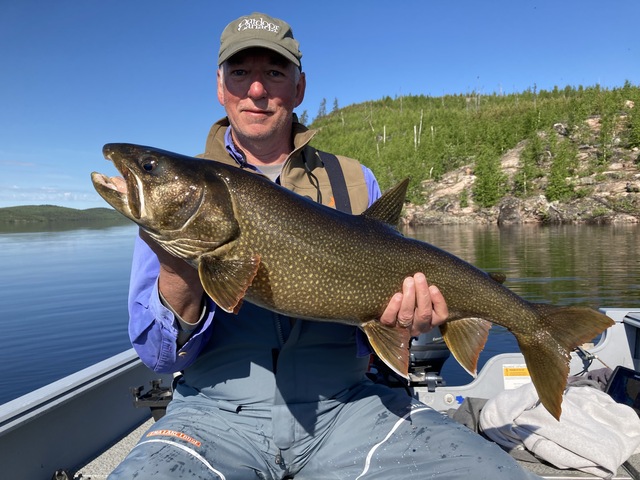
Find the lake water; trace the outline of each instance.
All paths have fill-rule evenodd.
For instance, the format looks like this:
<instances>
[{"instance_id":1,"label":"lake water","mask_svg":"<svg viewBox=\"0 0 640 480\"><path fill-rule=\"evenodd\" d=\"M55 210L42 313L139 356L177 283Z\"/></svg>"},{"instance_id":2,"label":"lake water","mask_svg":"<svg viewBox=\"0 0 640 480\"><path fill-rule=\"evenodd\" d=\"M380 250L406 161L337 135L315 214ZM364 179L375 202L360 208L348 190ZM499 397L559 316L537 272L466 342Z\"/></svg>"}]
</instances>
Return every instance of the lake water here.
<instances>
[{"instance_id":1,"label":"lake water","mask_svg":"<svg viewBox=\"0 0 640 480\"><path fill-rule=\"evenodd\" d=\"M130 348L127 332L127 291L133 244L137 229L133 226L57 231L0 233L0 302L2 314L3 347L0 351L0 404Z\"/></svg>"},{"instance_id":2,"label":"lake water","mask_svg":"<svg viewBox=\"0 0 640 480\"><path fill-rule=\"evenodd\" d=\"M0 404L68 375L129 348L126 304L130 265L136 226L38 232L0 232L0 303L2 314L3 347L0 351ZM443 248L485 270L504 272L507 276L507 286L528 300L565 305L640 307L640 226L595 226L525 227L435 226L405 233ZM493 354L517 349L514 338L504 329L495 326L480 360L481 365ZM450 385L468 382L470 378L451 358L445 365L442 372Z\"/></svg>"}]
</instances>

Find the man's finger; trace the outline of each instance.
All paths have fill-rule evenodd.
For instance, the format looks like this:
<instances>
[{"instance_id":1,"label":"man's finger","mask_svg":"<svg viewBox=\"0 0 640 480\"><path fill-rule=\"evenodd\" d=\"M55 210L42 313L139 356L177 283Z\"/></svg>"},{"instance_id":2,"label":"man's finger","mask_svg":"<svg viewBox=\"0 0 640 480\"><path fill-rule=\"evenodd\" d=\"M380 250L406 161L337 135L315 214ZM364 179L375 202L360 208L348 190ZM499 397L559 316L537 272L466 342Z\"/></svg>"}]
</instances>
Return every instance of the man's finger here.
<instances>
[{"instance_id":1,"label":"man's finger","mask_svg":"<svg viewBox=\"0 0 640 480\"><path fill-rule=\"evenodd\" d=\"M402 302L397 316L397 320L400 325L407 327L413 323L416 305L415 290L415 281L413 277L406 277L403 283Z\"/></svg>"},{"instance_id":2,"label":"man's finger","mask_svg":"<svg viewBox=\"0 0 640 480\"><path fill-rule=\"evenodd\" d=\"M433 306L432 323L433 326L437 326L443 324L447 319L449 315L447 304L444 297L439 289L434 284L429 287L431 301Z\"/></svg>"}]
</instances>

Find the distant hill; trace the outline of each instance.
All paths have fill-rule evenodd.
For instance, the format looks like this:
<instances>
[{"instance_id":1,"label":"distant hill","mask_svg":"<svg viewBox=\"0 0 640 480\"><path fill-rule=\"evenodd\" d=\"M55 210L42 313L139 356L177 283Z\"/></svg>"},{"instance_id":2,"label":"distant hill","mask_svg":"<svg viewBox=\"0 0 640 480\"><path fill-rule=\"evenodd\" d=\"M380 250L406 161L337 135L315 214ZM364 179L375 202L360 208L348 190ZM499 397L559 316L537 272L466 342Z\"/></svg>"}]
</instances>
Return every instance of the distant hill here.
<instances>
[{"instance_id":1,"label":"distant hill","mask_svg":"<svg viewBox=\"0 0 640 480\"><path fill-rule=\"evenodd\" d=\"M131 222L116 211L108 208L94 208L82 210L51 205L33 205L31 206L20 206L0 208L0 224L50 224L62 222L66 223L71 222L80 224L101 222L105 222L111 224L126 224Z\"/></svg>"}]
</instances>

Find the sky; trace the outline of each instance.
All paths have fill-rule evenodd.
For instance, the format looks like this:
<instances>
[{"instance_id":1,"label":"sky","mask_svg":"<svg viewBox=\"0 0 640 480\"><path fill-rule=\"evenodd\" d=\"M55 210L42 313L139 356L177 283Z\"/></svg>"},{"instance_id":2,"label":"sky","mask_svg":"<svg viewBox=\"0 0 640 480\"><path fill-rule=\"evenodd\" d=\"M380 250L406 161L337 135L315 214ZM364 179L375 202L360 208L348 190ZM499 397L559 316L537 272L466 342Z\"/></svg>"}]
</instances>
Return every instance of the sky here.
<instances>
[{"instance_id":1,"label":"sky","mask_svg":"<svg viewBox=\"0 0 640 480\"><path fill-rule=\"evenodd\" d=\"M305 100L296 111L314 119L324 98L329 111L336 100L341 107L389 96L509 93L568 86L622 87L625 81L640 85L640 44L636 26L640 13L639 0L550 0L464 1L400 0L393 2L346 0L303 1L131 0L0 0L0 206L51 204L81 209L108 206L95 192L89 178L92 170L115 176L115 168L101 156L102 145L113 142L139 143L190 155L201 154L210 125L225 114L216 97L216 63L220 34L229 21L256 11L287 20L300 43L307 80Z\"/></svg>"}]
</instances>

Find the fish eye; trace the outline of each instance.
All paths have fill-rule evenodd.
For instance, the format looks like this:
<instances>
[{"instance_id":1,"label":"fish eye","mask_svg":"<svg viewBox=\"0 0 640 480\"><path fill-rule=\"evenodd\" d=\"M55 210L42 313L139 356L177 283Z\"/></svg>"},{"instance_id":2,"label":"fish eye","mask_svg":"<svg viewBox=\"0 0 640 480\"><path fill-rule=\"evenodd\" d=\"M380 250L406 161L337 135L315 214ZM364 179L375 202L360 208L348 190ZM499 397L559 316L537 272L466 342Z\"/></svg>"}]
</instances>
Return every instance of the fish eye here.
<instances>
[{"instance_id":1,"label":"fish eye","mask_svg":"<svg viewBox=\"0 0 640 480\"><path fill-rule=\"evenodd\" d=\"M157 160L154 156L150 155L144 155L140 157L139 162L140 167L147 172L151 172L156 169L156 168L158 164Z\"/></svg>"}]
</instances>

